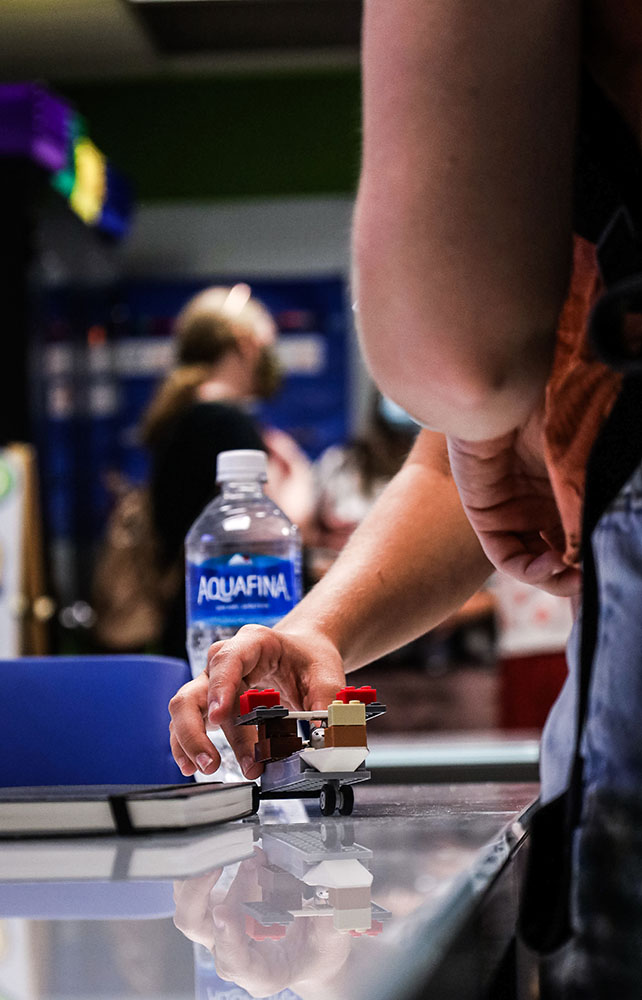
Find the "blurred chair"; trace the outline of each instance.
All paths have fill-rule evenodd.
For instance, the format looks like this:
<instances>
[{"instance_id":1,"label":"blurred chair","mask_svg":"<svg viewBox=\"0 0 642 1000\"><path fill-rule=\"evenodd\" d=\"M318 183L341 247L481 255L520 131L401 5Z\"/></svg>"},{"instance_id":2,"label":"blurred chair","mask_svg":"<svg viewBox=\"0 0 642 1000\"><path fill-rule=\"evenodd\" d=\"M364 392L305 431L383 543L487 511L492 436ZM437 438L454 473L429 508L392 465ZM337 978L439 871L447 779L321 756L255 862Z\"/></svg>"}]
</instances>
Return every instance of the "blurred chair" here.
<instances>
[{"instance_id":1,"label":"blurred chair","mask_svg":"<svg viewBox=\"0 0 642 1000\"><path fill-rule=\"evenodd\" d=\"M173 895L174 884L172 880L122 880L46 881L0 882L0 919L59 920L127 920L171 918L176 910Z\"/></svg>"},{"instance_id":2,"label":"blurred chair","mask_svg":"<svg viewBox=\"0 0 642 1000\"><path fill-rule=\"evenodd\" d=\"M172 658L138 655L98 655L94 656L47 656L0 660L0 786L73 784L171 784L194 780L182 776L171 755L168 729L169 721L168 702L177 689L192 677L186 661Z\"/></svg>"}]
</instances>

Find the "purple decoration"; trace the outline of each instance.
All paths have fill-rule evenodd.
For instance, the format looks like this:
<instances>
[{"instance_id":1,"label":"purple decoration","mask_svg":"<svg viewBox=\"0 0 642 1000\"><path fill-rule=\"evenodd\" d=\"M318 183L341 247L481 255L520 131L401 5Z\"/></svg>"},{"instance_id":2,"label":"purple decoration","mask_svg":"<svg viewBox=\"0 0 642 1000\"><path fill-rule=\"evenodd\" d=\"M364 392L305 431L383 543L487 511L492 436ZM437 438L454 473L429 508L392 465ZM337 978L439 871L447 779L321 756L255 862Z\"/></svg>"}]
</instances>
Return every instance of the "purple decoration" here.
<instances>
[{"instance_id":1,"label":"purple decoration","mask_svg":"<svg viewBox=\"0 0 642 1000\"><path fill-rule=\"evenodd\" d=\"M27 157L47 170L54 172L65 166L69 141L71 109L65 102L35 83L19 83L15 84L0 84L0 156L16 156Z\"/></svg>"}]
</instances>

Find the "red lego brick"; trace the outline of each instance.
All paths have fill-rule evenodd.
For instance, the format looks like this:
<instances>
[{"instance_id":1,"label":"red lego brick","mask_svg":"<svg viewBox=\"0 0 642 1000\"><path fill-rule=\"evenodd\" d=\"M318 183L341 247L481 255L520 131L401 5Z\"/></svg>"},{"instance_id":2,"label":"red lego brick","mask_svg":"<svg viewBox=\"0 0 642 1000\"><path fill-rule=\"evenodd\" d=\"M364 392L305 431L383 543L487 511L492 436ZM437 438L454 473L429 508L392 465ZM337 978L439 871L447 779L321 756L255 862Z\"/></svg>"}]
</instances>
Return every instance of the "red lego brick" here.
<instances>
[{"instance_id":1,"label":"red lego brick","mask_svg":"<svg viewBox=\"0 0 642 1000\"><path fill-rule=\"evenodd\" d=\"M336 699L348 704L352 700L356 700L361 702L366 705L377 701L377 690L370 686L363 686L359 688L352 686L348 686L341 689L336 695Z\"/></svg>"},{"instance_id":2,"label":"red lego brick","mask_svg":"<svg viewBox=\"0 0 642 1000\"><path fill-rule=\"evenodd\" d=\"M371 928L364 932L369 936L376 936L383 931L383 924L381 921L373 920Z\"/></svg>"},{"instance_id":3,"label":"red lego brick","mask_svg":"<svg viewBox=\"0 0 642 1000\"><path fill-rule=\"evenodd\" d=\"M257 941L270 940L278 940L286 937L287 928L285 925L275 924L264 926L258 922L255 918L248 914L245 915L245 928L247 936Z\"/></svg>"},{"instance_id":4,"label":"red lego brick","mask_svg":"<svg viewBox=\"0 0 642 1000\"><path fill-rule=\"evenodd\" d=\"M268 708L277 706L281 704L280 693L276 690L271 688L262 690L254 689L249 689L240 696L240 715L246 715L258 707L264 707Z\"/></svg>"}]
</instances>

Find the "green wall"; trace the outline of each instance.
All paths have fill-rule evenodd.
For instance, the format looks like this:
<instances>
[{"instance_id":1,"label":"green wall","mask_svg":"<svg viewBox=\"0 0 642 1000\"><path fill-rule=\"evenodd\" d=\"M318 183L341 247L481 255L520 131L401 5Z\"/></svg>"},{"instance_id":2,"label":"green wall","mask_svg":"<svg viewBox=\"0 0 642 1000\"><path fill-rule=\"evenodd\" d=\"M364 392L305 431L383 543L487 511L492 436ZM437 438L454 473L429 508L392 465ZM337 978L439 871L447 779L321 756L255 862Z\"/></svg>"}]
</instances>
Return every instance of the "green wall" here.
<instances>
[{"instance_id":1,"label":"green wall","mask_svg":"<svg viewBox=\"0 0 642 1000\"><path fill-rule=\"evenodd\" d=\"M89 135L113 163L133 179L138 201L181 199L217 199L354 193L358 174L360 150L360 85L358 68L182 78L138 79L58 85L54 88L86 118Z\"/></svg>"}]
</instances>

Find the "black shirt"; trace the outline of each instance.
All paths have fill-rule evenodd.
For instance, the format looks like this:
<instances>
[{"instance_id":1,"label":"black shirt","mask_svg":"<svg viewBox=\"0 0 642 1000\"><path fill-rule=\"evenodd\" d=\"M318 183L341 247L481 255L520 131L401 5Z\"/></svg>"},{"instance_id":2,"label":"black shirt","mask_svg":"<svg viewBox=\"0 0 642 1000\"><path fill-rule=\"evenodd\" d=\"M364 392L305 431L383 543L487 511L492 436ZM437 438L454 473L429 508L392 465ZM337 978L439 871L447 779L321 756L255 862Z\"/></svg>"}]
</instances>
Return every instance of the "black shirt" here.
<instances>
[{"instance_id":1,"label":"black shirt","mask_svg":"<svg viewBox=\"0 0 642 1000\"><path fill-rule=\"evenodd\" d=\"M159 544L159 556L162 568L167 568L184 560L184 539L191 526L207 503L217 494L216 477L216 460L220 452L232 449L265 449L256 423L241 407L230 402L197 402L178 415L153 451L150 484L154 522ZM185 639L186 635L185 596L184 583L170 605L160 651L165 655L186 657Z\"/></svg>"}]
</instances>

